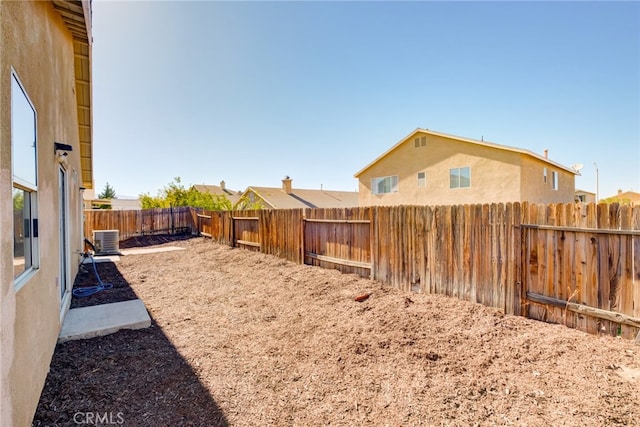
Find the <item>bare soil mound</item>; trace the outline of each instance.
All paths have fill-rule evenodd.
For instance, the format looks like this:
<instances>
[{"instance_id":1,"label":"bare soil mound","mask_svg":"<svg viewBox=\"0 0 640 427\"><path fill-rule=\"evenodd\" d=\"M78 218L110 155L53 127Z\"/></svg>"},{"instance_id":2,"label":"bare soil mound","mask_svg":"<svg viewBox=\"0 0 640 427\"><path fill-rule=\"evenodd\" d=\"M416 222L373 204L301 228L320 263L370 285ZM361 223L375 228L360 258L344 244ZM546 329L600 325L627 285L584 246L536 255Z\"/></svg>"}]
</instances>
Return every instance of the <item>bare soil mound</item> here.
<instances>
[{"instance_id":1,"label":"bare soil mound","mask_svg":"<svg viewBox=\"0 0 640 427\"><path fill-rule=\"evenodd\" d=\"M153 318L153 327L139 331L124 331L105 337L58 345L33 425L72 425L77 412L118 413L126 425L256 426L261 425L447 425L588 426L640 425L640 348L631 342L607 336L592 336L560 326L505 315L498 310L442 296L400 292L379 283L334 271L294 264L274 257L215 244L208 240L198 238L162 243L181 246L187 250L126 256L114 265L98 264L99 272L112 275L130 294L107 291L81 302L85 305L117 298L141 297ZM88 272L79 282L95 280Z\"/></svg>"}]
</instances>

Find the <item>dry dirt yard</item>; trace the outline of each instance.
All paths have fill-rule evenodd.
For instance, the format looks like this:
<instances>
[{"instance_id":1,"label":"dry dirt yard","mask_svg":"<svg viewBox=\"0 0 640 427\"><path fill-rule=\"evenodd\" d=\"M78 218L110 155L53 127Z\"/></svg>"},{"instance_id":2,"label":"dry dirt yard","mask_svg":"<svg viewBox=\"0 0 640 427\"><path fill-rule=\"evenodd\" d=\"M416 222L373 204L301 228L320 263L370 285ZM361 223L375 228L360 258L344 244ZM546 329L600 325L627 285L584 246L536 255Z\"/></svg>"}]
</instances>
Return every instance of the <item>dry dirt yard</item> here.
<instances>
[{"instance_id":1,"label":"dry dirt yard","mask_svg":"<svg viewBox=\"0 0 640 427\"><path fill-rule=\"evenodd\" d=\"M33 425L75 425L88 414L110 415L112 424L131 426L327 426L475 426L593 426L640 425L640 347L628 341L606 336L593 336L560 326L505 315L498 310L441 296L405 293L362 278L313 267L297 265L275 257L219 245L200 238L166 242L157 239L147 243L183 247L181 251L124 256L115 264L97 264L104 281L114 283L114 289L74 302L76 306L140 297L154 320L150 329L119 332L110 336L58 344ZM95 278L87 272L78 277L78 284L95 284ZM359 303L354 298L367 292L372 296Z\"/></svg>"}]
</instances>

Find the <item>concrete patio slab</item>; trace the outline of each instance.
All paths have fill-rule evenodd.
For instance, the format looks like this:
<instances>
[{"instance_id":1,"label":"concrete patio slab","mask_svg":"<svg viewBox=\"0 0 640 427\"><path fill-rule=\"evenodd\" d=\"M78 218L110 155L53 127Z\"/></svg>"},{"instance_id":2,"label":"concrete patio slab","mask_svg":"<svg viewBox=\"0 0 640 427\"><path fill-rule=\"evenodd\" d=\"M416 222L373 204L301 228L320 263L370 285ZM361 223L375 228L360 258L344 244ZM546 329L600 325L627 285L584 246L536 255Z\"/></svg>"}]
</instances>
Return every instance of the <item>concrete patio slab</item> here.
<instances>
[{"instance_id":1,"label":"concrete patio slab","mask_svg":"<svg viewBox=\"0 0 640 427\"><path fill-rule=\"evenodd\" d=\"M71 340L84 339L111 334L122 329L141 329L151 326L151 321L143 302L139 299L128 301L71 309L66 316L57 342L63 342Z\"/></svg>"},{"instance_id":2,"label":"concrete patio slab","mask_svg":"<svg viewBox=\"0 0 640 427\"><path fill-rule=\"evenodd\" d=\"M117 255L112 255L108 256L94 256L93 259L94 259L96 263L109 262L115 262L120 261L120 257ZM91 264L92 262L91 258L85 258L82 262L82 264Z\"/></svg>"},{"instance_id":3,"label":"concrete patio slab","mask_svg":"<svg viewBox=\"0 0 640 427\"><path fill-rule=\"evenodd\" d=\"M181 250L184 250L185 248L173 246L165 246L167 247L151 248L144 248L126 249L120 251L121 255L133 255L146 254L162 252Z\"/></svg>"}]
</instances>

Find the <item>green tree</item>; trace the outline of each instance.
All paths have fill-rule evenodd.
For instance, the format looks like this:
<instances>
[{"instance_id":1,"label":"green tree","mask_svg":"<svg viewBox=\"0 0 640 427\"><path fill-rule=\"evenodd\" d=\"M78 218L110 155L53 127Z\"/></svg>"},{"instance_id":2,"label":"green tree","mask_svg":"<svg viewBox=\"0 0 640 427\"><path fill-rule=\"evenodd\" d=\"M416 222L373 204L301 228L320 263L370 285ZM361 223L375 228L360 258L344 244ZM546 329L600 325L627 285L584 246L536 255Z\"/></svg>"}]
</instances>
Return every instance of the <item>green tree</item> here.
<instances>
[{"instance_id":1,"label":"green tree","mask_svg":"<svg viewBox=\"0 0 640 427\"><path fill-rule=\"evenodd\" d=\"M14 192L13 199L13 207L14 211L22 211L24 207L24 192L22 191L17 191L19 192Z\"/></svg>"},{"instance_id":2,"label":"green tree","mask_svg":"<svg viewBox=\"0 0 640 427\"><path fill-rule=\"evenodd\" d=\"M116 198L116 193L114 188L107 182L102 192L98 196L99 200L100 199L108 200Z\"/></svg>"},{"instance_id":3,"label":"green tree","mask_svg":"<svg viewBox=\"0 0 640 427\"><path fill-rule=\"evenodd\" d=\"M264 209L265 205L261 199L255 199L253 194L249 193L242 196L238 202L236 209L241 210L257 210Z\"/></svg>"},{"instance_id":4,"label":"green tree","mask_svg":"<svg viewBox=\"0 0 640 427\"><path fill-rule=\"evenodd\" d=\"M598 202L601 203L605 203L610 204L617 203L623 206L628 206L632 205L632 202L630 198L621 197L617 196L613 196L608 198L602 199Z\"/></svg>"},{"instance_id":5,"label":"green tree","mask_svg":"<svg viewBox=\"0 0 640 427\"><path fill-rule=\"evenodd\" d=\"M98 195L98 199L105 200L110 200L116 198L116 193L114 188L107 182L102 192ZM110 209L113 207L109 204L103 204L96 207L99 209Z\"/></svg>"},{"instance_id":6,"label":"green tree","mask_svg":"<svg viewBox=\"0 0 640 427\"><path fill-rule=\"evenodd\" d=\"M173 181L158 191L158 195L154 197L146 193L140 195L142 209L175 207L186 206L201 208L209 210L231 210L232 206L230 201L224 196L214 195L207 193L200 192L193 187L186 189L182 183L180 177L175 177Z\"/></svg>"}]
</instances>

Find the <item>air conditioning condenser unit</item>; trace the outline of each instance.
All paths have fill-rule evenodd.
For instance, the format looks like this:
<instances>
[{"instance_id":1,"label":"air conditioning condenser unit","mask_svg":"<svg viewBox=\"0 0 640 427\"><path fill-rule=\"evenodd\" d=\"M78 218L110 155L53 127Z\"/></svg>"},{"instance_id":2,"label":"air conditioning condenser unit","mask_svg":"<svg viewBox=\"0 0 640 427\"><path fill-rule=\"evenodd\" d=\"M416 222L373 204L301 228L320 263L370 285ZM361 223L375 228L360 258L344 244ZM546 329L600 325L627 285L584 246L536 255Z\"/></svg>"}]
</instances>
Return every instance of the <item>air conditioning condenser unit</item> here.
<instances>
[{"instance_id":1,"label":"air conditioning condenser unit","mask_svg":"<svg viewBox=\"0 0 640 427\"><path fill-rule=\"evenodd\" d=\"M119 254L119 230L93 230L93 242L95 246L97 255Z\"/></svg>"}]
</instances>

